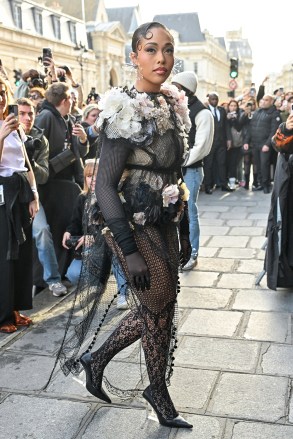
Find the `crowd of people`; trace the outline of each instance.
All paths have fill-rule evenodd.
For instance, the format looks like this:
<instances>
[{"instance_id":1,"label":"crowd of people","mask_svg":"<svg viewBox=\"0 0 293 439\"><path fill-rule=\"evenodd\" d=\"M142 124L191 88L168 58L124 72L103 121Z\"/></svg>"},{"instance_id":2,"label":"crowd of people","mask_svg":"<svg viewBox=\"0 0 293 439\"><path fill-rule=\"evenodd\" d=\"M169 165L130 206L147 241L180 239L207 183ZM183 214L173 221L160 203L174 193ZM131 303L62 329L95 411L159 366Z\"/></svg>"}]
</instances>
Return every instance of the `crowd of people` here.
<instances>
[{"instance_id":1,"label":"crowd of people","mask_svg":"<svg viewBox=\"0 0 293 439\"><path fill-rule=\"evenodd\" d=\"M276 143L273 139L282 121L280 136L292 134L292 114L293 92L277 89L273 95L266 94L264 82L257 92L254 87L247 93L219 105L219 96L214 90L209 93L205 102L201 102L196 95L198 80L194 72L188 71L173 74L174 56L174 40L167 28L159 23L153 22L142 25L134 32L130 57L138 76L132 88L112 88L102 97L93 89L85 100L82 87L67 66L57 67L52 57L44 58L45 73L31 69L24 73L20 85L14 90L8 80L4 66L0 67L0 280L2 286L0 298L0 332L15 332L18 326L29 326L33 321L19 312L32 307L32 286L42 287L48 286L53 295L59 297L67 294L64 278L76 287L76 294L80 294L83 318L75 331L66 333L59 355L64 373L79 373L82 365L86 373L86 385L89 392L107 402L112 402L101 386L106 365L116 354L136 341L141 340L150 384L143 392L143 396L155 411L160 423L167 426L189 428L193 427L177 413L166 386L172 374L177 328L177 296L179 289L179 267L186 271L193 269L198 263L200 229L198 215L198 197L201 188L210 196L217 187L223 192L233 192L238 186L270 194L277 161ZM91 352L109 310L118 293L117 308L130 311L116 319L112 334L95 352ZM88 348L83 347L92 331L95 335ZM109 279L112 274L116 278L115 289ZM107 388L114 392L114 388L108 381Z\"/></svg>"}]
</instances>

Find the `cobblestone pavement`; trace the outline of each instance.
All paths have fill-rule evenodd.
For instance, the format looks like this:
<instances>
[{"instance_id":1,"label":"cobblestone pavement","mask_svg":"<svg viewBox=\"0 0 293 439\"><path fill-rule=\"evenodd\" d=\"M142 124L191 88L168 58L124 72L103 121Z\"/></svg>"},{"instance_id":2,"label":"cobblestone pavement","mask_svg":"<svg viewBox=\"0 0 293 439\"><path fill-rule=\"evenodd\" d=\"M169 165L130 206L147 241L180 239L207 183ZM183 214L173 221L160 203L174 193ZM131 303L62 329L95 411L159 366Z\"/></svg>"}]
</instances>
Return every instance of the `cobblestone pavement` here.
<instances>
[{"instance_id":1,"label":"cobblestone pavement","mask_svg":"<svg viewBox=\"0 0 293 439\"><path fill-rule=\"evenodd\" d=\"M177 351L174 375L170 391L178 409L194 426L192 431L169 429L147 419L141 397L126 403L115 399L111 405L101 403L70 377L65 378L59 369L46 392L39 390L46 382L54 362L54 356L62 338L70 298L53 298L47 289L35 297L33 311L34 325L9 336L0 334L0 438L66 439L166 439L293 439L293 403L291 397L291 384L293 373L293 357L291 317L293 310L293 293L282 288L277 291L268 290L265 276L259 286L255 286L256 278L263 268L265 232L270 196L246 191L240 187L235 193L225 193L218 190L211 195L200 193L199 204L201 223L201 243L199 263L195 269L181 275L179 347ZM123 384L132 370L131 351L127 350L112 361L112 368Z\"/></svg>"}]
</instances>

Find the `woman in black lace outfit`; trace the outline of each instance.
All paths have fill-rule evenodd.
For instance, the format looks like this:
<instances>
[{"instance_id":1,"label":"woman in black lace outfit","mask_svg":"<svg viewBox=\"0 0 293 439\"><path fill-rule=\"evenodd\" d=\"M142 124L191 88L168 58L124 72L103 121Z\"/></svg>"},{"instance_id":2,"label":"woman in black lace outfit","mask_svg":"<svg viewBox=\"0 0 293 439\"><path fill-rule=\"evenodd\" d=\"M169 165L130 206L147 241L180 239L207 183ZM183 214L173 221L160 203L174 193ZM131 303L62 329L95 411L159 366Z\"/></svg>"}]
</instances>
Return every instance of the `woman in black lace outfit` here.
<instances>
[{"instance_id":1,"label":"woman in black lace outfit","mask_svg":"<svg viewBox=\"0 0 293 439\"><path fill-rule=\"evenodd\" d=\"M162 24L154 22L142 25L133 34L131 60L137 71L137 78L133 88L114 88L106 93L100 104L101 112L97 123L101 130L102 147L96 184L96 198L106 225L101 233L114 254L118 258L129 283L129 304L131 311L122 318L112 333L96 352L91 353L94 344L99 341L99 336L111 305L106 298L111 286L111 278L106 287L101 288L99 297L90 293L85 279L87 270L96 272L102 285L106 285L107 278L106 261L101 269L101 257L93 256L85 263L78 289L82 295L81 308L87 303L87 315L75 331L82 343L97 317L97 310L104 306L104 311L93 340L79 360L86 372L87 388L90 393L107 402L112 402L102 388L104 369L115 355L138 340L142 345L150 384L143 392L143 396L154 409L161 424L171 427L193 427L179 415L172 402L167 387L171 375L176 345L176 321L177 313L176 302L178 290L178 270L180 263L178 232L180 220L181 248L185 250L182 263L186 263L190 255L188 231L183 220L187 191L179 179L181 165L186 145L186 131L190 126L185 95L172 85L162 85L170 75L174 64L174 41L170 33ZM80 371L80 366L74 339L69 337L64 346L61 355L63 370ZM117 392L105 378L106 386L111 391ZM70 348L76 351L70 358ZM100 268L89 266L95 262ZM83 294L87 289L87 299ZM96 249L102 244L97 242Z\"/></svg>"}]
</instances>

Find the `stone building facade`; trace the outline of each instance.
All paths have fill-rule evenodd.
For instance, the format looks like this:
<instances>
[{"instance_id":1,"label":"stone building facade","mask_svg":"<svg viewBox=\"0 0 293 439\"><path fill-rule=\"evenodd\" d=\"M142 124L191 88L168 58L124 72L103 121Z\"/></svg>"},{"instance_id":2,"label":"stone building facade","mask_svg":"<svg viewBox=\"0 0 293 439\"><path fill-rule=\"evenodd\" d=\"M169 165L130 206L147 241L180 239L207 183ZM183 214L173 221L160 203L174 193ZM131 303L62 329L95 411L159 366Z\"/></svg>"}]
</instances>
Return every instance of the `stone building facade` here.
<instances>
[{"instance_id":1,"label":"stone building facade","mask_svg":"<svg viewBox=\"0 0 293 439\"><path fill-rule=\"evenodd\" d=\"M125 64L129 61L129 56L132 33L141 22L139 7L105 9L104 0L0 0L0 51L2 61L13 84L13 69L27 70L31 68L43 69L37 58L42 55L42 47L51 47L57 65L67 65L71 68L76 79L84 84L85 96L93 86L99 93L103 93L110 87L133 82L132 76ZM153 19L162 22L172 31L176 44L177 70L194 70L197 74L199 79L198 96L203 100L209 91L217 91L221 101L226 100L229 87L229 60L233 38L231 33L228 48L224 37L215 38L207 31L201 31L198 13L155 15ZM252 65L251 52L245 51L245 61L243 56L245 43L237 34L237 44L243 48L237 51L237 56L241 57L241 66L245 64L245 69L240 69L241 74L239 88L250 82Z\"/></svg>"}]
</instances>

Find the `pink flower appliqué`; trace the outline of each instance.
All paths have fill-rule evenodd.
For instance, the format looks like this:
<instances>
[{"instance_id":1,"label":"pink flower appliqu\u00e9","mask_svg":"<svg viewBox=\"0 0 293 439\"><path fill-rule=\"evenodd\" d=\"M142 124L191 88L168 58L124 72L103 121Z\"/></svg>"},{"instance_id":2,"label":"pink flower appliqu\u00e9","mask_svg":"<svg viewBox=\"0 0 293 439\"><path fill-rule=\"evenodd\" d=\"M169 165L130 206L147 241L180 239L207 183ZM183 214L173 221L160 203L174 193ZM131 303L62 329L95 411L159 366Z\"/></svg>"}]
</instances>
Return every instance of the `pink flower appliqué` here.
<instances>
[{"instance_id":1,"label":"pink flower appliqu\u00e9","mask_svg":"<svg viewBox=\"0 0 293 439\"><path fill-rule=\"evenodd\" d=\"M162 193L163 201L163 207L168 207L170 203L171 204L175 204L177 202L179 194L179 190L177 185L168 185L170 186L165 186Z\"/></svg>"}]
</instances>

